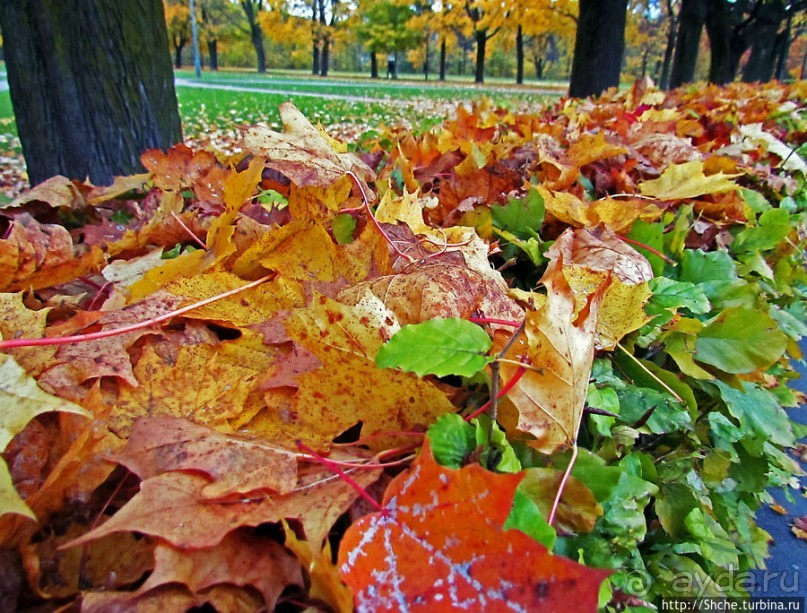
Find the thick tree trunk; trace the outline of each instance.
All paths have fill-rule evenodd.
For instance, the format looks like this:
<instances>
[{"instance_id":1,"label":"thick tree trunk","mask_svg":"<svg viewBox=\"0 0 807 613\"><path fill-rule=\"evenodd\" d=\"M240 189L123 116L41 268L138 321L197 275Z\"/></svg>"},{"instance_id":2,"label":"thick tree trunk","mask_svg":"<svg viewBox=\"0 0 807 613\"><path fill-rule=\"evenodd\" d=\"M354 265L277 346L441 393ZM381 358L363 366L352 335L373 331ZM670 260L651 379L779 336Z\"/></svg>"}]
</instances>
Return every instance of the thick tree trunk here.
<instances>
[{"instance_id":1,"label":"thick tree trunk","mask_svg":"<svg viewBox=\"0 0 807 613\"><path fill-rule=\"evenodd\" d=\"M265 51L263 43L263 35L258 23L251 27L251 40L256 52L257 64L257 72L262 74L266 72L266 66Z\"/></svg>"},{"instance_id":2,"label":"thick tree trunk","mask_svg":"<svg viewBox=\"0 0 807 613\"><path fill-rule=\"evenodd\" d=\"M535 72L537 80L542 80L544 77L544 61L541 57L535 60Z\"/></svg>"},{"instance_id":3,"label":"thick tree trunk","mask_svg":"<svg viewBox=\"0 0 807 613\"><path fill-rule=\"evenodd\" d=\"M627 8L627 0L579 0L579 13L569 93L570 97L583 97L600 94L608 88L618 86L624 49L624 39Z\"/></svg>"},{"instance_id":4,"label":"thick tree trunk","mask_svg":"<svg viewBox=\"0 0 807 613\"><path fill-rule=\"evenodd\" d=\"M320 70L320 52L319 43L315 38L312 44L312 75L318 75Z\"/></svg>"},{"instance_id":5,"label":"thick tree trunk","mask_svg":"<svg viewBox=\"0 0 807 613\"><path fill-rule=\"evenodd\" d=\"M703 0L683 0L680 12L678 33L670 80L670 88L676 88L693 81L701 37L706 17L706 7Z\"/></svg>"},{"instance_id":6,"label":"thick tree trunk","mask_svg":"<svg viewBox=\"0 0 807 613\"><path fill-rule=\"evenodd\" d=\"M174 65L176 69L182 69L182 52L185 44L184 40L180 43L175 42L174 47L175 54L174 61Z\"/></svg>"},{"instance_id":7,"label":"thick tree trunk","mask_svg":"<svg viewBox=\"0 0 807 613\"><path fill-rule=\"evenodd\" d=\"M789 53L791 43L793 10L792 8L787 15L786 26L784 31L780 36L780 43L777 50L777 56L776 67L774 77L779 80L784 80L787 75L787 60Z\"/></svg>"},{"instance_id":8,"label":"thick tree trunk","mask_svg":"<svg viewBox=\"0 0 807 613\"><path fill-rule=\"evenodd\" d=\"M446 79L447 48L446 38L441 39L440 54L439 77L439 81L445 81Z\"/></svg>"},{"instance_id":9,"label":"thick tree trunk","mask_svg":"<svg viewBox=\"0 0 807 613\"><path fill-rule=\"evenodd\" d=\"M327 77L329 69L330 44L330 40L328 36L325 36L322 43L322 47L320 59L320 77Z\"/></svg>"},{"instance_id":10,"label":"thick tree trunk","mask_svg":"<svg viewBox=\"0 0 807 613\"><path fill-rule=\"evenodd\" d=\"M378 66L378 60L377 53L373 51L370 52L371 66L371 78L375 79L379 79Z\"/></svg>"},{"instance_id":11,"label":"thick tree trunk","mask_svg":"<svg viewBox=\"0 0 807 613\"><path fill-rule=\"evenodd\" d=\"M241 5L246 15L250 30L250 35L251 41L256 53L257 62L257 71L262 74L266 72L266 62L262 31L259 23L257 14L260 10L260 1L254 4L254 0L241 0Z\"/></svg>"},{"instance_id":12,"label":"thick tree trunk","mask_svg":"<svg viewBox=\"0 0 807 613\"><path fill-rule=\"evenodd\" d=\"M731 82L735 76L738 58L735 60L733 52L734 48L734 30L732 23L731 7L723 0L707 0L707 8L705 18L705 25L709 40L711 53L708 80L712 83L721 85Z\"/></svg>"},{"instance_id":13,"label":"thick tree trunk","mask_svg":"<svg viewBox=\"0 0 807 613\"><path fill-rule=\"evenodd\" d=\"M475 83L480 84L484 83L485 59L487 38L488 40L487 30L476 30L475 33L476 51L475 72Z\"/></svg>"},{"instance_id":14,"label":"thick tree trunk","mask_svg":"<svg viewBox=\"0 0 807 613\"><path fill-rule=\"evenodd\" d=\"M159 0L5 0L0 3L0 26L3 32L7 73L18 130L31 182L36 183L59 173L78 180L88 177L97 184L108 183L113 176L141 171L139 155L148 148L166 148L182 139L162 4Z\"/></svg>"},{"instance_id":15,"label":"thick tree trunk","mask_svg":"<svg viewBox=\"0 0 807 613\"><path fill-rule=\"evenodd\" d=\"M214 71L218 71L217 41L217 40L215 39L207 41L207 45L209 58L210 70Z\"/></svg>"},{"instance_id":16,"label":"thick tree trunk","mask_svg":"<svg viewBox=\"0 0 807 613\"><path fill-rule=\"evenodd\" d=\"M517 27L516 40L516 84L523 84L524 74L524 39L522 27L520 23Z\"/></svg>"},{"instance_id":17,"label":"thick tree trunk","mask_svg":"<svg viewBox=\"0 0 807 613\"><path fill-rule=\"evenodd\" d=\"M670 74L676 39L678 22L673 11L671 0L667 0L666 4L669 23L666 45L659 85L663 91L669 89L670 81Z\"/></svg>"},{"instance_id":18,"label":"thick tree trunk","mask_svg":"<svg viewBox=\"0 0 807 613\"><path fill-rule=\"evenodd\" d=\"M773 78L776 65L776 59L777 43L779 43L779 28L786 15L785 2L779 1L766 3L764 10L758 11L752 29L753 34L749 37L752 41L750 56L743 70L742 78L743 82L764 82L769 81Z\"/></svg>"}]
</instances>

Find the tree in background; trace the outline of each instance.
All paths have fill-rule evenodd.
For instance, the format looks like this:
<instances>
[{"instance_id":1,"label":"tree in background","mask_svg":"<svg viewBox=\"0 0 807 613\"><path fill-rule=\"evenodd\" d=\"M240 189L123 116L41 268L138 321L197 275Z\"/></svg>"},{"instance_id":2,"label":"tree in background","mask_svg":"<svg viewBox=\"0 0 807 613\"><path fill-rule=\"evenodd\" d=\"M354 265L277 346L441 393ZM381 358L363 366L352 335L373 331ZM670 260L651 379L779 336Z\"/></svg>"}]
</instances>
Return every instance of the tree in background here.
<instances>
[{"instance_id":1,"label":"tree in background","mask_svg":"<svg viewBox=\"0 0 807 613\"><path fill-rule=\"evenodd\" d=\"M522 51L518 52L518 31L517 35L517 53L516 82L521 83L523 79L523 64L526 50L530 50L535 69L536 79L543 79L546 67L560 59L562 48L571 48L576 30L578 9L576 0L533 0L528 2L517 0L516 9L512 15L521 17L518 22L522 36L521 43L525 46Z\"/></svg>"},{"instance_id":2,"label":"tree in background","mask_svg":"<svg viewBox=\"0 0 807 613\"><path fill-rule=\"evenodd\" d=\"M260 24L260 12L264 9L263 0L238 0L246 17L250 39L256 53L257 65L257 72L262 74L266 72L266 61L263 37L263 31Z\"/></svg>"},{"instance_id":3,"label":"tree in background","mask_svg":"<svg viewBox=\"0 0 807 613\"><path fill-rule=\"evenodd\" d=\"M4 50L11 98L30 180L36 183L58 174L77 179L89 178L97 184L110 182L114 175L127 175L141 170L139 155L148 148L166 148L182 139L162 3L158 0L15 0L0 2L0 23L4 36Z\"/></svg>"},{"instance_id":4,"label":"tree in background","mask_svg":"<svg viewBox=\"0 0 807 613\"><path fill-rule=\"evenodd\" d=\"M190 10L186 0L168 0L164 5L165 18L168 36L174 55L174 65L177 69L182 68L182 51L190 39L191 35L191 29Z\"/></svg>"},{"instance_id":5,"label":"tree in background","mask_svg":"<svg viewBox=\"0 0 807 613\"><path fill-rule=\"evenodd\" d=\"M236 7L228 0L197 0L199 14L200 35L207 49L210 70L218 70L218 44L221 38L227 36L234 28L235 17L234 12Z\"/></svg>"},{"instance_id":6,"label":"tree in background","mask_svg":"<svg viewBox=\"0 0 807 613\"><path fill-rule=\"evenodd\" d=\"M379 54L391 54L397 58L398 54L415 47L420 41L422 35L409 27L410 20L414 15L414 11L408 2L400 0L360 0L356 17L353 21L356 35L371 55L371 60ZM378 78L377 59L371 68L373 78ZM394 79L398 74L391 74Z\"/></svg>"},{"instance_id":7,"label":"tree in background","mask_svg":"<svg viewBox=\"0 0 807 613\"><path fill-rule=\"evenodd\" d=\"M705 28L709 41L710 58L708 78L710 82L721 84L732 80L739 74L742 57L749 51L748 58L742 70L742 79L747 82L767 81L775 76L775 71L786 63L790 41L790 28L795 18L807 9L807 0L681 0L678 31L670 82L670 87L677 87L694 80L695 67L700 49L701 34Z\"/></svg>"},{"instance_id":8,"label":"tree in background","mask_svg":"<svg viewBox=\"0 0 807 613\"><path fill-rule=\"evenodd\" d=\"M579 12L569 92L571 97L583 97L599 94L610 87L618 86L624 49L624 38L627 9L627 0L579 0Z\"/></svg>"},{"instance_id":9,"label":"tree in background","mask_svg":"<svg viewBox=\"0 0 807 613\"><path fill-rule=\"evenodd\" d=\"M500 31L508 15L508 5L498 0L465 0L463 8L470 22L475 44L476 53L475 66L475 83L480 84L484 82L486 49L488 41Z\"/></svg>"}]
</instances>

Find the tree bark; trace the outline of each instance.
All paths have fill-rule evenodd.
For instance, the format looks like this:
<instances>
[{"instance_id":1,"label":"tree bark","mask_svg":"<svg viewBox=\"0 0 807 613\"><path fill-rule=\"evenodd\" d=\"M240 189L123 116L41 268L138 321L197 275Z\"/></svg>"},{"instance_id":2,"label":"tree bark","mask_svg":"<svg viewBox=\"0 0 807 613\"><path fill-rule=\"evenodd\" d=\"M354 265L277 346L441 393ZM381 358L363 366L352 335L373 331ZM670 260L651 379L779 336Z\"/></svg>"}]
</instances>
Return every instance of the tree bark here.
<instances>
[{"instance_id":1,"label":"tree bark","mask_svg":"<svg viewBox=\"0 0 807 613\"><path fill-rule=\"evenodd\" d=\"M375 79L379 79L378 66L378 59L377 54L374 50L370 52L371 66L371 78Z\"/></svg>"},{"instance_id":2,"label":"tree bark","mask_svg":"<svg viewBox=\"0 0 807 613\"><path fill-rule=\"evenodd\" d=\"M207 40L208 55L209 55L210 70L214 71L218 70L217 39Z\"/></svg>"},{"instance_id":3,"label":"tree bark","mask_svg":"<svg viewBox=\"0 0 807 613\"><path fill-rule=\"evenodd\" d=\"M446 79L447 48L447 44L444 36L441 41L440 52L439 79L439 81L445 81Z\"/></svg>"},{"instance_id":4,"label":"tree bark","mask_svg":"<svg viewBox=\"0 0 807 613\"><path fill-rule=\"evenodd\" d=\"M705 19L705 25L710 45L710 62L708 78L709 82L721 85L732 81L736 72L739 56L735 59L734 55L735 43L734 28L732 22L731 7L723 0L707 0Z\"/></svg>"},{"instance_id":5,"label":"tree bark","mask_svg":"<svg viewBox=\"0 0 807 613\"><path fill-rule=\"evenodd\" d=\"M250 31L250 35L251 41L256 53L257 62L257 72L262 74L266 72L266 66L265 51L263 41L263 35L257 16L261 6L261 0L241 0L241 5L246 15Z\"/></svg>"},{"instance_id":6,"label":"tree bark","mask_svg":"<svg viewBox=\"0 0 807 613\"><path fill-rule=\"evenodd\" d=\"M523 84L524 74L524 39L522 27L520 23L517 27L516 40L516 84Z\"/></svg>"},{"instance_id":7,"label":"tree bark","mask_svg":"<svg viewBox=\"0 0 807 613\"><path fill-rule=\"evenodd\" d=\"M663 90L669 89L670 81L670 73L675 46L678 22L674 13L671 0L666 0L667 12L669 23L666 45L663 61L661 75L659 81L659 87Z\"/></svg>"},{"instance_id":8,"label":"tree bark","mask_svg":"<svg viewBox=\"0 0 807 613\"><path fill-rule=\"evenodd\" d=\"M570 97L585 97L599 94L610 87L618 87L624 48L624 39L627 8L627 0L580 0L578 21L569 92Z\"/></svg>"},{"instance_id":9,"label":"tree bark","mask_svg":"<svg viewBox=\"0 0 807 613\"><path fill-rule=\"evenodd\" d=\"M31 182L36 184L58 173L80 180L88 177L97 184L110 182L113 176L141 171L140 154L148 148L166 148L182 139L163 9L161 0L10 0L0 2L0 26L3 32L8 80L19 134Z\"/></svg>"},{"instance_id":10,"label":"tree bark","mask_svg":"<svg viewBox=\"0 0 807 613\"><path fill-rule=\"evenodd\" d=\"M174 65L176 69L182 69L182 52L184 48L185 42L183 39L180 43L174 41L174 46L175 54Z\"/></svg>"},{"instance_id":11,"label":"tree bark","mask_svg":"<svg viewBox=\"0 0 807 613\"><path fill-rule=\"evenodd\" d=\"M322 47L320 59L320 77L327 77L329 72L330 50L330 37L326 34L322 43Z\"/></svg>"},{"instance_id":12,"label":"tree bark","mask_svg":"<svg viewBox=\"0 0 807 613\"><path fill-rule=\"evenodd\" d=\"M484 83L486 45L488 37L487 30L477 30L473 33L475 34L476 50L475 73L475 83L480 84Z\"/></svg>"},{"instance_id":13,"label":"tree bark","mask_svg":"<svg viewBox=\"0 0 807 613\"><path fill-rule=\"evenodd\" d=\"M748 60L743 70L742 78L743 82L764 82L769 81L773 78L776 61L777 44L779 40L779 28L786 15L785 3L781 0L766 3L764 9L755 12L755 20L752 25L751 46L751 52Z\"/></svg>"},{"instance_id":14,"label":"tree bark","mask_svg":"<svg viewBox=\"0 0 807 613\"><path fill-rule=\"evenodd\" d=\"M693 81L701 37L706 17L706 7L703 0L682 0L679 21L678 33L670 80L670 88L676 88Z\"/></svg>"}]
</instances>

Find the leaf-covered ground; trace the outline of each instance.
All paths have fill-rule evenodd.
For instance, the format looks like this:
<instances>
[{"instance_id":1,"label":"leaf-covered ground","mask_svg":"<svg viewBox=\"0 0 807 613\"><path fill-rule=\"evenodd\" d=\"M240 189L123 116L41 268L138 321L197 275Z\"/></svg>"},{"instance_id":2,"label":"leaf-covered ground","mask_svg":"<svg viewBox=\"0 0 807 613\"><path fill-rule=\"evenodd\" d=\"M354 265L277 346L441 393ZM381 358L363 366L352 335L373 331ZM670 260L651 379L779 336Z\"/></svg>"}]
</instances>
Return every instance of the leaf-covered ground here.
<instances>
[{"instance_id":1,"label":"leaf-covered ground","mask_svg":"<svg viewBox=\"0 0 807 613\"><path fill-rule=\"evenodd\" d=\"M562 101L523 114L483 103L458 107L453 117L419 136L392 128L348 146L314 127L294 105L281 106L283 132L259 125L241 132L238 153L218 156L184 146L143 153L145 172L99 187L55 177L2 208L0 323L0 540L0 608L66 604L89 611L212 608L222 611L297 610L584 610L652 607L663 596L745 595L748 585L720 580L762 564L768 543L753 517L771 485L797 486L798 467L787 452L801 433L785 412L799 400L787 386L805 327L804 83L793 85L702 87L666 93L640 87L596 100Z\"/></svg>"}]
</instances>

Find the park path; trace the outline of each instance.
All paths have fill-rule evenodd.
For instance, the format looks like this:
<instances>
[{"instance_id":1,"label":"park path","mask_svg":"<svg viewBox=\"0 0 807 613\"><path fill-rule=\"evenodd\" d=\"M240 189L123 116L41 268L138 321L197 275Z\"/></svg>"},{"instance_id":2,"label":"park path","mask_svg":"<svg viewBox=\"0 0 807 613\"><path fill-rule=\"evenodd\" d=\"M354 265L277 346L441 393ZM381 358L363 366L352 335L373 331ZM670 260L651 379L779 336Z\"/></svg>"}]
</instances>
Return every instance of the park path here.
<instances>
[{"instance_id":1,"label":"park path","mask_svg":"<svg viewBox=\"0 0 807 613\"><path fill-rule=\"evenodd\" d=\"M175 86L239 92L280 95L291 97L308 97L334 99L365 103L382 102L386 104L404 104L408 101L382 96L374 97L322 92L309 92L275 88L254 87L219 83L209 83L201 81L182 78L175 78Z\"/></svg>"},{"instance_id":2,"label":"park path","mask_svg":"<svg viewBox=\"0 0 807 613\"><path fill-rule=\"evenodd\" d=\"M324 91L311 92L285 89L281 87L273 88L205 82L200 80L177 77L175 81L176 86L252 93L333 99L357 102L371 103L378 102L386 104L401 105L412 104L417 98L397 98L387 94L364 96L345 94L331 93ZM558 89L522 89L504 86L485 86L485 90L492 92L509 93L528 93L538 95L558 95ZM311 81L287 79L270 82L286 85L311 85ZM398 89L422 89L423 86L415 83L395 82L394 86ZM317 83L324 88L344 85L344 83L328 82ZM467 88L469 92L475 92L475 86L451 84L457 87ZM392 84L388 81L384 81L385 87ZM368 83L368 88L372 93L372 85ZM257 83L265 83L268 81L253 81Z\"/></svg>"}]
</instances>

